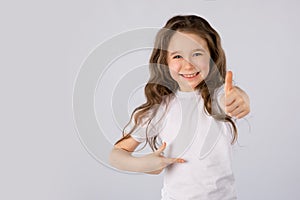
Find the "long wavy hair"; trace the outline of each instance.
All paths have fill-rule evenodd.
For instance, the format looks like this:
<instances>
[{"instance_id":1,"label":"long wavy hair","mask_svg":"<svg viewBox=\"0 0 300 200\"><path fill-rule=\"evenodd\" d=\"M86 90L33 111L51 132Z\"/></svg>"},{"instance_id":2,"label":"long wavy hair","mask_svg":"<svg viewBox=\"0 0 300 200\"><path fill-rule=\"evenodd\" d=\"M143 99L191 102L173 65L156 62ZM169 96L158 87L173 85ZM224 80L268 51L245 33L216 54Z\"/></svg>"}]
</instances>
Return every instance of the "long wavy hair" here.
<instances>
[{"instance_id":1,"label":"long wavy hair","mask_svg":"<svg viewBox=\"0 0 300 200\"><path fill-rule=\"evenodd\" d=\"M158 136L154 136L148 137L148 132L149 126L159 107L157 105L163 104L167 107L170 100L174 93L179 87L178 83L171 77L168 66L167 59L167 51L170 40L176 31L186 33L192 33L198 35L207 42L210 55L209 73L205 79L196 86L204 101L205 112L214 118L219 121L229 122L231 125L231 129L233 134L231 144L234 144L237 139L237 129L235 124L231 117L222 112L220 113L214 112L213 105L213 101L215 90L225 83L226 71L226 60L224 51L221 45L221 39L219 35L204 18L193 15L178 15L169 19L164 27L160 29L156 36L153 50L149 62L150 77L144 89L146 99L145 103L134 109L129 122L123 129L123 137L115 143L117 144L125 139L129 138L131 133L140 125L146 123L146 142L143 149L148 143L153 151L158 149L157 144L157 140ZM133 127L128 133L125 133L125 129L129 124L133 120L135 125Z\"/></svg>"}]
</instances>

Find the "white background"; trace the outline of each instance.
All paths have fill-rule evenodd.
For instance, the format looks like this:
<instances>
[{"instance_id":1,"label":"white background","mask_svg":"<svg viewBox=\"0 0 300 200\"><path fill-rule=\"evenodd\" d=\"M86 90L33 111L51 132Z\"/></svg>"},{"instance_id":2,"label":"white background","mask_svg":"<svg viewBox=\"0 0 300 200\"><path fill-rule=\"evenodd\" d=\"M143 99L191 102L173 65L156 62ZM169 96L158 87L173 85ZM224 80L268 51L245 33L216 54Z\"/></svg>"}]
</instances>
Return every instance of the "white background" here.
<instances>
[{"instance_id":1,"label":"white background","mask_svg":"<svg viewBox=\"0 0 300 200\"><path fill-rule=\"evenodd\" d=\"M168 19L177 14L196 14L205 17L221 35L228 62L228 68L234 71L234 80L250 95L252 112L248 117L251 128L250 134L245 128L240 133L240 143L243 147L236 147L234 165L239 199L247 200L274 199L300 199L299 184L300 180L299 165L300 161L299 150L299 107L300 95L297 87L299 78L299 38L300 32L298 11L300 6L299 1L237 1L205 0L183 1L137 1L34 1L1 1L0 6L1 35L0 40L0 87L1 95L0 114L1 120L0 131L1 135L0 146L0 199L14 200L19 199L95 200L140 199L150 200L159 199L162 182L162 176L122 174L105 167L92 158L82 146L76 132L72 109L72 94L74 81L82 63L92 49L111 36L131 29L145 27L162 27ZM246 125L241 122L241 128Z\"/></svg>"}]
</instances>

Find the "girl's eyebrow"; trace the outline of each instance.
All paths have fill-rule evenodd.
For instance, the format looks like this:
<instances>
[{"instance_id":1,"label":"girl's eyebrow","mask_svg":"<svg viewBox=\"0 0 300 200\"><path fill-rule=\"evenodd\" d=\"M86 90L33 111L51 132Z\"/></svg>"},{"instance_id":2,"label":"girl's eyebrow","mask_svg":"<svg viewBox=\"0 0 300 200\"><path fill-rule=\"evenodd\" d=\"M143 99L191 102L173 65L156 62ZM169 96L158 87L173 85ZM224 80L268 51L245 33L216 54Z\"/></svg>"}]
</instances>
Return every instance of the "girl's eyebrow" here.
<instances>
[{"instance_id":1,"label":"girl's eyebrow","mask_svg":"<svg viewBox=\"0 0 300 200\"><path fill-rule=\"evenodd\" d=\"M201 51L205 53L207 51L201 48L197 48L197 49L192 50L195 52L196 51Z\"/></svg>"},{"instance_id":2,"label":"girl's eyebrow","mask_svg":"<svg viewBox=\"0 0 300 200\"><path fill-rule=\"evenodd\" d=\"M205 50L201 48L197 48L197 49L192 50L193 52L200 51L204 53L207 52ZM181 53L181 51L173 51L175 52L171 52L170 55L171 56L178 53Z\"/></svg>"},{"instance_id":3,"label":"girl's eyebrow","mask_svg":"<svg viewBox=\"0 0 300 200\"><path fill-rule=\"evenodd\" d=\"M175 52L170 53L170 57L171 56L180 52L182 51L173 51Z\"/></svg>"}]
</instances>

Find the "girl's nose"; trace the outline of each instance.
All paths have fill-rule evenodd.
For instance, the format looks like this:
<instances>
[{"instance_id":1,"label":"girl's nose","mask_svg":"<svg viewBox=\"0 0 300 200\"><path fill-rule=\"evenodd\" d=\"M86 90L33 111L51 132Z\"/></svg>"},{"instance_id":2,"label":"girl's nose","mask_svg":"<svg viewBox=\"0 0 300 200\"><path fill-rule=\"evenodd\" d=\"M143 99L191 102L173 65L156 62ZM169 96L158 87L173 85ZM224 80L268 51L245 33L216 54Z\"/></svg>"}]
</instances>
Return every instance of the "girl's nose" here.
<instances>
[{"instance_id":1,"label":"girl's nose","mask_svg":"<svg viewBox=\"0 0 300 200\"><path fill-rule=\"evenodd\" d=\"M194 66L190 60L186 59L185 58L183 63L184 67L184 68L188 69L189 68L194 68Z\"/></svg>"}]
</instances>

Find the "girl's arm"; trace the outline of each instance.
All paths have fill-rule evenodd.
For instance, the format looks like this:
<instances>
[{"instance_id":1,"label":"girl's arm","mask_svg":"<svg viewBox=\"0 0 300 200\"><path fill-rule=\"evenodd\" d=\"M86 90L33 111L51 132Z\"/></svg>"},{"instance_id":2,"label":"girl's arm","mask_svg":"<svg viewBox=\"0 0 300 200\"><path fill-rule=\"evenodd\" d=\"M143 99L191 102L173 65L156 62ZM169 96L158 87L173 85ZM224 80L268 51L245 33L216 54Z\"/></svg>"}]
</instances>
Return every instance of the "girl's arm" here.
<instances>
[{"instance_id":1,"label":"girl's arm","mask_svg":"<svg viewBox=\"0 0 300 200\"><path fill-rule=\"evenodd\" d=\"M114 167L118 169L126 171L139 172L153 174L159 174L164 168L170 164L177 163L182 163L185 161L179 158L167 158L161 155L166 147L166 142L156 151L145 156L139 157L132 156L132 153L140 143L135 140L131 137L127 138L115 145L110 154L110 164Z\"/></svg>"}]
</instances>

